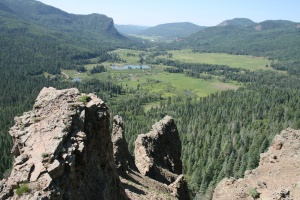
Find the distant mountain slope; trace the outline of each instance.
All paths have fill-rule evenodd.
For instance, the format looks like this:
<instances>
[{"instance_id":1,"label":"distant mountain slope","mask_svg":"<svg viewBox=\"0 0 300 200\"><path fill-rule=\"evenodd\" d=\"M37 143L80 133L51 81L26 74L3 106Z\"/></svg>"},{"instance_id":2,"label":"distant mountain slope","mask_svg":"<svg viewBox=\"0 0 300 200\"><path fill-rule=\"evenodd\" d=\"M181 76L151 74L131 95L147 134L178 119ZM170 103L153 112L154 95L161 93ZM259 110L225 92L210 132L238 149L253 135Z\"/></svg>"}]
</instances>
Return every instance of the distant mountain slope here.
<instances>
[{"instance_id":1,"label":"distant mountain slope","mask_svg":"<svg viewBox=\"0 0 300 200\"><path fill-rule=\"evenodd\" d=\"M153 36L159 36L163 37L168 38L185 37L197 32L205 28L206 27L196 25L189 22L181 22L177 23L170 23L158 25L154 27L149 28L141 32L140 31L140 35Z\"/></svg>"},{"instance_id":2,"label":"distant mountain slope","mask_svg":"<svg viewBox=\"0 0 300 200\"><path fill-rule=\"evenodd\" d=\"M115 24L115 28L121 33L128 34L137 34L144 30L145 30L151 27L147 26L143 26L133 25L119 25Z\"/></svg>"},{"instance_id":3,"label":"distant mountain slope","mask_svg":"<svg viewBox=\"0 0 300 200\"><path fill-rule=\"evenodd\" d=\"M14 13L14 11L13 11L9 8L3 4L1 2L0 4L0 11L3 11L7 13Z\"/></svg>"},{"instance_id":4,"label":"distant mountain slope","mask_svg":"<svg viewBox=\"0 0 300 200\"><path fill-rule=\"evenodd\" d=\"M269 20L265 21L258 23L255 27L256 30L269 30L274 29L287 28L291 28L291 27L296 25L297 23L291 21L283 20Z\"/></svg>"},{"instance_id":5,"label":"distant mountain slope","mask_svg":"<svg viewBox=\"0 0 300 200\"><path fill-rule=\"evenodd\" d=\"M216 26L230 26L245 27L254 26L256 23L249 19L245 18L233 18L235 19L227 20L226 20Z\"/></svg>"},{"instance_id":6,"label":"distant mountain slope","mask_svg":"<svg viewBox=\"0 0 300 200\"><path fill-rule=\"evenodd\" d=\"M92 36L98 38L108 37L118 39L123 39L125 38L118 33L114 26L113 19L107 17L107 16L99 14L81 15L70 14L59 9L44 4L38 1L32 0L1 0L3 4L15 12L19 15L26 19L49 28L53 28L60 31L82 36L84 35L90 37Z\"/></svg>"},{"instance_id":7,"label":"distant mountain slope","mask_svg":"<svg viewBox=\"0 0 300 200\"><path fill-rule=\"evenodd\" d=\"M194 49L198 51L209 52L220 52L232 54L239 54L259 56L263 56L281 60L296 58L300 53L300 28L297 28L297 23L285 21L265 21L249 27L227 26L220 26L210 27L200 31L186 38L180 42L173 42L173 45L177 48L181 48L185 47ZM256 28L260 26L260 29Z\"/></svg>"}]
</instances>

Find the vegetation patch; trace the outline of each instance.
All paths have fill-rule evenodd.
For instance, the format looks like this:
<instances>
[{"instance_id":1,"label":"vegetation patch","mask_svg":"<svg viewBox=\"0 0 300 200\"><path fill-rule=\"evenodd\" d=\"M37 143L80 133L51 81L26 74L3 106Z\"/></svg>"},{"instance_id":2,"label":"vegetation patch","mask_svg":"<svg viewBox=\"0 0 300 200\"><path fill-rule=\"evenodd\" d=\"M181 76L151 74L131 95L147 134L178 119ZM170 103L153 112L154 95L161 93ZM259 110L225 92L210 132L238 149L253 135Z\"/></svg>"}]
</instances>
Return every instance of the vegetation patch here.
<instances>
[{"instance_id":1,"label":"vegetation patch","mask_svg":"<svg viewBox=\"0 0 300 200\"><path fill-rule=\"evenodd\" d=\"M91 101L90 100L90 97L87 95L83 95L79 97L79 101L83 102L86 106L87 102Z\"/></svg>"},{"instance_id":2,"label":"vegetation patch","mask_svg":"<svg viewBox=\"0 0 300 200\"><path fill-rule=\"evenodd\" d=\"M270 66L271 62L271 61L266 59L262 57L257 57L242 55L233 55L222 53L202 53L194 52L191 50L175 50L171 51L167 51L173 55L170 59L172 60L176 60L187 63L204 63L208 64L227 65L231 67L247 69L252 71L259 70L270 70L273 68L265 66ZM160 56L163 57L165 56Z\"/></svg>"},{"instance_id":3,"label":"vegetation patch","mask_svg":"<svg viewBox=\"0 0 300 200\"><path fill-rule=\"evenodd\" d=\"M249 189L249 194L253 199L257 199L260 198L260 192L259 194L256 187L254 188L250 190Z\"/></svg>"},{"instance_id":4,"label":"vegetation patch","mask_svg":"<svg viewBox=\"0 0 300 200\"><path fill-rule=\"evenodd\" d=\"M16 194L19 196L20 196L25 193L28 193L29 191L28 183L24 183L20 185L16 190Z\"/></svg>"}]
</instances>

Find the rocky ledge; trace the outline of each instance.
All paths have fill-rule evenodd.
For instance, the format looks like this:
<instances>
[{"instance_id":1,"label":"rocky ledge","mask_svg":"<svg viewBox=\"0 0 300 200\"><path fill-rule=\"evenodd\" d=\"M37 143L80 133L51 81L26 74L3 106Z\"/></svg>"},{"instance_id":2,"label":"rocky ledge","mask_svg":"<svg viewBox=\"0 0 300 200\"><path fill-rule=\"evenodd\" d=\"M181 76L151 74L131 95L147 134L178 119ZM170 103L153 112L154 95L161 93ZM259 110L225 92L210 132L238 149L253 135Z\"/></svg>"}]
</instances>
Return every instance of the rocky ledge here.
<instances>
[{"instance_id":1,"label":"rocky ledge","mask_svg":"<svg viewBox=\"0 0 300 200\"><path fill-rule=\"evenodd\" d=\"M227 178L224 179L219 183L214 191L213 200L222 200L226 199L231 200L236 200L240 199L249 200L257 199L270 200L292 200L300 199L300 130L287 129L282 131L280 135L275 136L272 146L268 150L267 152L260 155L260 162L258 167L254 170L246 171L243 179Z\"/></svg>"}]
</instances>

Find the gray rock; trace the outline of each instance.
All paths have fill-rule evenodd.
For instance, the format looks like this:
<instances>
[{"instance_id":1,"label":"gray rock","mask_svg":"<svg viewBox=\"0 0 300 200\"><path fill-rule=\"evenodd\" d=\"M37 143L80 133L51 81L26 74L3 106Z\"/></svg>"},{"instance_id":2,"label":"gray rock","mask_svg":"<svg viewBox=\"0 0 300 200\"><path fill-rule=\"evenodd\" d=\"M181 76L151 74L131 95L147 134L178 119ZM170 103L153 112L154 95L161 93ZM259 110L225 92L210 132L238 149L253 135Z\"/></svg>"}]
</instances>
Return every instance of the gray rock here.
<instances>
[{"instance_id":1,"label":"gray rock","mask_svg":"<svg viewBox=\"0 0 300 200\"><path fill-rule=\"evenodd\" d=\"M124 133L124 125L122 117L121 117L117 115L113 119L112 139L114 160L119 175L126 175L126 172L130 170L137 170L132 156L130 155Z\"/></svg>"}]
</instances>

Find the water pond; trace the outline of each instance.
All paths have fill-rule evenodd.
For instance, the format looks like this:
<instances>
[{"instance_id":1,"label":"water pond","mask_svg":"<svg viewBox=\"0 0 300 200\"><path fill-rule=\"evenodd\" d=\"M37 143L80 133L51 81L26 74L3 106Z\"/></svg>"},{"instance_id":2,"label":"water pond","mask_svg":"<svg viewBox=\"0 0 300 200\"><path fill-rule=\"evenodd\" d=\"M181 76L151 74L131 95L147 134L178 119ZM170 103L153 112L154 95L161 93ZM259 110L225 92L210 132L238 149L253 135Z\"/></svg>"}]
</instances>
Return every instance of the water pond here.
<instances>
[{"instance_id":1,"label":"water pond","mask_svg":"<svg viewBox=\"0 0 300 200\"><path fill-rule=\"evenodd\" d=\"M79 82L83 79L79 78L75 78L71 81L74 82Z\"/></svg>"},{"instance_id":2,"label":"water pond","mask_svg":"<svg viewBox=\"0 0 300 200\"><path fill-rule=\"evenodd\" d=\"M126 65L121 67L117 66L111 66L112 69L120 70L133 69L147 69L150 67L146 65L140 65L142 66L138 65Z\"/></svg>"}]
</instances>

